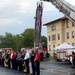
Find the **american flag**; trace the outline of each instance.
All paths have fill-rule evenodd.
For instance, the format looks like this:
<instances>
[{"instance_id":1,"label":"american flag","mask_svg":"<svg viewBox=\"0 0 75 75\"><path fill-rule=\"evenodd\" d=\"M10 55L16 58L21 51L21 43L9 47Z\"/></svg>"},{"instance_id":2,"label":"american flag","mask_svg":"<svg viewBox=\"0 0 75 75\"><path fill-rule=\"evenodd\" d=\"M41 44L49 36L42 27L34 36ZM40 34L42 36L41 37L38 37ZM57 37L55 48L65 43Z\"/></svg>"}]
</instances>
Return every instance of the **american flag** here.
<instances>
[{"instance_id":1,"label":"american flag","mask_svg":"<svg viewBox=\"0 0 75 75\"><path fill-rule=\"evenodd\" d=\"M37 25L36 23L37 29L40 29L40 27L42 24L42 6L40 4L37 8Z\"/></svg>"},{"instance_id":2,"label":"american flag","mask_svg":"<svg viewBox=\"0 0 75 75\"><path fill-rule=\"evenodd\" d=\"M41 34L41 30L42 22L42 16L43 8L42 4L44 3L41 2L39 3L37 3L36 15L35 22L35 30L34 43L37 44L39 45L37 46L39 46Z\"/></svg>"}]
</instances>

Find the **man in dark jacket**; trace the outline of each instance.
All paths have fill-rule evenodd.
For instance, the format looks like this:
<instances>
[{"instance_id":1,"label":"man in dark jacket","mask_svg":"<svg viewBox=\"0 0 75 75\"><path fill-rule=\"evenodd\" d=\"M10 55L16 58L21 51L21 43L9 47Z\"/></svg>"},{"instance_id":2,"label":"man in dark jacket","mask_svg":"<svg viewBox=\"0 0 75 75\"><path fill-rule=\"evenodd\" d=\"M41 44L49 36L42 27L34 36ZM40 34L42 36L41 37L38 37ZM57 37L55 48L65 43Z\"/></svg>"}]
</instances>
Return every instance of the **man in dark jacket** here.
<instances>
[{"instance_id":1,"label":"man in dark jacket","mask_svg":"<svg viewBox=\"0 0 75 75\"><path fill-rule=\"evenodd\" d=\"M74 68L75 62L75 53L73 51L72 53L72 68Z\"/></svg>"},{"instance_id":2,"label":"man in dark jacket","mask_svg":"<svg viewBox=\"0 0 75 75\"><path fill-rule=\"evenodd\" d=\"M74 68L75 62L75 53L73 51L72 53L72 68Z\"/></svg>"},{"instance_id":3,"label":"man in dark jacket","mask_svg":"<svg viewBox=\"0 0 75 75\"><path fill-rule=\"evenodd\" d=\"M2 52L0 52L0 65L1 67L1 62L2 56Z\"/></svg>"},{"instance_id":4,"label":"man in dark jacket","mask_svg":"<svg viewBox=\"0 0 75 75\"><path fill-rule=\"evenodd\" d=\"M32 75L35 75L35 64L34 60L35 56L34 50L32 50L31 53L30 57L31 61L32 69Z\"/></svg>"}]
</instances>

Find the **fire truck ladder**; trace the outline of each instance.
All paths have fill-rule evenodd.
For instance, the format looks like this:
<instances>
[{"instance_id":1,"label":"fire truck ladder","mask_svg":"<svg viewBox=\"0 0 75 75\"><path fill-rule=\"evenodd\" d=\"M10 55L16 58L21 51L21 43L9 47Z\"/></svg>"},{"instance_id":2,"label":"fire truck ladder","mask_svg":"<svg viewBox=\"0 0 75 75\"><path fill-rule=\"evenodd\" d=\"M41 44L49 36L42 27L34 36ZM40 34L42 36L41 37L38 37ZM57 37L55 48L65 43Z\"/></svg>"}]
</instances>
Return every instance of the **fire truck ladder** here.
<instances>
[{"instance_id":1,"label":"fire truck ladder","mask_svg":"<svg viewBox=\"0 0 75 75\"><path fill-rule=\"evenodd\" d=\"M64 0L41 0L44 1L50 2L60 11L58 12L63 12L61 13L65 14L65 16L71 20L73 22L75 22L75 7L70 4Z\"/></svg>"}]
</instances>

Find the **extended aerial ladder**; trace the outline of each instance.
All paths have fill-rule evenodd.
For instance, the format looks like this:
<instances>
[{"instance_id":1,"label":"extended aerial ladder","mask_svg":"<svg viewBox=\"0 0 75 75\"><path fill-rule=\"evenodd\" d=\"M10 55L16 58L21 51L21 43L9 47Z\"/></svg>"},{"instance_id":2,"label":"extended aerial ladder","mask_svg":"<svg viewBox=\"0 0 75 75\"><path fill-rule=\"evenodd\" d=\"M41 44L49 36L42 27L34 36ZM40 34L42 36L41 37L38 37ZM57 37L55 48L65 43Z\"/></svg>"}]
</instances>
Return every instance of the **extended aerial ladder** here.
<instances>
[{"instance_id":1,"label":"extended aerial ladder","mask_svg":"<svg viewBox=\"0 0 75 75\"><path fill-rule=\"evenodd\" d=\"M58 10L64 14L65 14L65 16L71 20L71 21L75 23L75 7L70 4L64 0L41 0L44 1L51 2Z\"/></svg>"},{"instance_id":2,"label":"extended aerial ladder","mask_svg":"<svg viewBox=\"0 0 75 75\"><path fill-rule=\"evenodd\" d=\"M44 1L51 2L59 11L60 12L61 12L69 19L73 22L75 23L75 7L70 4L64 0L41 0ZM71 60L72 58L71 59L72 55L73 54L70 55L69 53L69 56L68 56L71 63L73 61ZM70 50L69 49L69 51L70 51Z\"/></svg>"}]
</instances>

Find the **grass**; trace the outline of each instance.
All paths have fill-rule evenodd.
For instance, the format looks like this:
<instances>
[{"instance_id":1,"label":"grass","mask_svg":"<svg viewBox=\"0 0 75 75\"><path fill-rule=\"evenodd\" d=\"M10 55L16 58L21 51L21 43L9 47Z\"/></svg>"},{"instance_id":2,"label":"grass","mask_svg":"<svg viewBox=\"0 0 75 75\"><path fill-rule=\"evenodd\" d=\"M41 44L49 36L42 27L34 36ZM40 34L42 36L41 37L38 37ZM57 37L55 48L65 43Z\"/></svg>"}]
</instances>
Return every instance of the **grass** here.
<instances>
[{"instance_id":1,"label":"grass","mask_svg":"<svg viewBox=\"0 0 75 75\"><path fill-rule=\"evenodd\" d=\"M50 60L54 60L54 56L50 56Z\"/></svg>"},{"instance_id":2,"label":"grass","mask_svg":"<svg viewBox=\"0 0 75 75\"><path fill-rule=\"evenodd\" d=\"M50 56L49 58L45 58L44 60L54 60L54 56Z\"/></svg>"}]
</instances>

